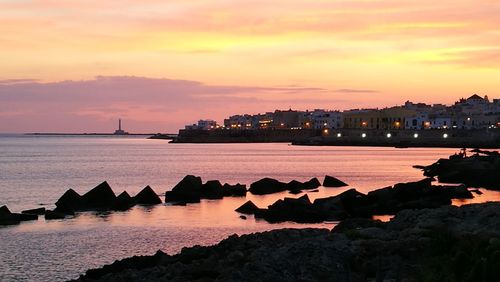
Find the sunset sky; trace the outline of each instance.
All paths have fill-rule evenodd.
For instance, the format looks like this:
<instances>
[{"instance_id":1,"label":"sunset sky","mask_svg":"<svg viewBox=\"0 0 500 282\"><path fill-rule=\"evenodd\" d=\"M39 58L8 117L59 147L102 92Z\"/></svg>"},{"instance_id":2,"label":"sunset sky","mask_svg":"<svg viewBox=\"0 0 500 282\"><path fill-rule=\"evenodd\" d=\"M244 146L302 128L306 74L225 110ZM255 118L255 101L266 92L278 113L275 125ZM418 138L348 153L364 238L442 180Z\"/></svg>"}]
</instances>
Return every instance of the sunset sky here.
<instances>
[{"instance_id":1,"label":"sunset sky","mask_svg":"<svg viewBox=\"0 0 500 282\"><path fill-rule=\"evenodd\" d=\"M263 112L278 109L340 109L393 106L407 101L450 104L459 98L476 93L499 99L500 83L500 0L344 1L207 1L172 0L166 1L101 1L87 0L59 1L0 0L0 132L109 132L114 130L119 116L124 120L125 130L136 132L172 132L201 118L221 120L230 114Z\"/></svg>"}]
</instances>

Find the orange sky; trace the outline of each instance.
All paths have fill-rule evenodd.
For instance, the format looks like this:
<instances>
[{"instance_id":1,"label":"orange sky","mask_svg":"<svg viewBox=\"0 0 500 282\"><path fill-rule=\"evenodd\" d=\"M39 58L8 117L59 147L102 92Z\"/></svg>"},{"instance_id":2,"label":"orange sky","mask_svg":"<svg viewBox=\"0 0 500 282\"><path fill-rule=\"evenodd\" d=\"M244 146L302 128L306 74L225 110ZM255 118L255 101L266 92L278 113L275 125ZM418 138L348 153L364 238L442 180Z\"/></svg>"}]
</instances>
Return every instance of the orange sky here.
<instances>
[{"instance_id":1,"label":"orange sky","mask_svg":"<svg viewBox=\"0 0 500 282\"><path fill-rule=\"evenodd\" d=\"M200 118L220 119L226 115L243 112L254 113L289 107L303 109L319 107L333 109L391 106L409 100L427 102L451 103L461 97L476 93L498 99L500 86L500 0L385 1L364 0L354 1L174 1L98 1L90 0L56 1L0 0L0 132L27 131L111 131L116 117L125 117L132 131L174 131L183 124L193 122ZM171 85L186 80L199 84L195 92ZM91 103L71 96L75 91L101 103ZM125 90L116 85L126 77L129 87ZM52 107L62 110L57 115L53 113ZM152 87L148 81L156 81L157 87ZM63 98L54 94L66 91ZM178 99L185 93L190 99ZM67 79L76 82L68 86Z\"/></svg>"}]
</instances>

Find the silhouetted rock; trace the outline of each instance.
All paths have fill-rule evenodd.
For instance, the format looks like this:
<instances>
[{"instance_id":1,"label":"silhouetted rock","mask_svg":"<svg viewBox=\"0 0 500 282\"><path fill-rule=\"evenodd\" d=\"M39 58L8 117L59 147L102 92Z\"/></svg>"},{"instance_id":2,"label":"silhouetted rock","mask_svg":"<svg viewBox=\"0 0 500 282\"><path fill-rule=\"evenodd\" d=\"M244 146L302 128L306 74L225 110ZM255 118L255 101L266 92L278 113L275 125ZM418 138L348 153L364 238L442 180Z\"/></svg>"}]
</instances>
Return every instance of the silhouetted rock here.
<instances>
[{"instance_id":1,"label":"silhouetted rock","mask_svg":"<svg viewBox=\"0 0 500 282\"><path fill-rule=\"evenodd\" d=\"M55 204L56 206L56 210L60 212L71 212L79 210L83 208L83 202L82 198L77 192L72 189L69 189L59 198Z\"/></svg>"},{"instance_id":2,"label":"silhouetted rock","mask_svg":"<svg viewBox=\"0 0 500 282\"><path fill-rule=\"evenodd\" d=\"M81 276L79 281L273 281L453 281L497 281L500 246L500 203L486 203L459 207L449 206L435 209L407 210L398 213L390 222L385 224L367 219L355 219L340 224L332 231L325 229L282 229L240 236L232 235L213 246L184 248L179 254L169 256L162 253L147 257L136 257L125 259L99 269L87 271L85 276Z\"/></svg>"},{"instance_id":3,"label":"silhouetted rock","mask_svg":"<svg viewBox=\"0 0 500 282\"><path fill-rule=\"evenodd\" d=\"M263 178L251 184L250 187L249 192L256 195L273 194L271 193L281 192L287 190L287 184L271 178Z\"/></svg>"},{"instance_id":4,"label":"silhouetted rock","mask_svg":"<svg viewBox=\"0 0 500 282\"><path fill-rule=\"evenodd\" d=\"M324 214L328 220L341 220L352 216L351 212L359 203L366 195L357 191L357 190L353 188L346 191L338 195L330 197L316 199L313 204L313 206Z\"/></svg>"},{"instance_id":5,"label":"silhouetted rock","mask_svg":"<svg viewBox=\"0 0 500 282\"><path fill-rule=\"evenodd\" d=\"M459 155L453 155L446 159L440 159L432 165L422 167L425 176L436 176L440 182L447 183L460 183L464 184L468 187L484 188L494 190L500 190L500 167L500 154L494 151L490 152L481 150L476 150L474 155L467 157L461 154Z\"/></svg>"},{"instance_id":6,"label":"silhouetted rock","mask_svg":"<svg viewBox=\"0 0 500 282\"><path fill-rule=\"evenodd\" d=\"M48 220L64 219L68 214L60 212L48 210L45 213L45 219Z\"/></svg>"},{"instance_id":7,"label":"silhouetted rock","mask_svg":"<svg viewBox=\"0 0 500 282\"><path fill-rule=\"evenodd\" d=\"M135 205L135 203L134 199L128 194L129 193L125 191L120 194L117 197L113 206L113 210L122 211L128 210L129 209Z\"/></svg>"},{"instance_id":8,"label":"silhouetted rock","mask_svg":"<svg viewBox=\"0 0 500 282\"><path fill-rule=\"evenodd\" d=\"M224 196L224 192L222 184L217 180L210 180L203 184L201 190L201 198L208 199L222 199Z\"/></svg>"},{"instance_id":9,"label":"silhouetted rock","mask_svg":"<svg viewBox=\"0 0 500 282\"><path fill-rule=\"evenodd\" d=\"M315 208L310 201L307 195L305 195L296 199L292 198L286 198L277 201L271 205L266 209L261 209L255 212L256 218L262 218L271 223L287 221L291 221L301 223L315 223L324 221L326 218L325 214L321 211Z\"/></svg>"},{"instance_id":10,"label":"silhouetted rock","mask_svg":"<svg viewBox=\"0 0 500 282\"><path fill-rule=\"evenodd\" d=\"M200 202L201 196L202 182L201 178L191 175L186 175L172 190L165 193L165 202L176 202L193 203Z\"/></svg>"},{"instance_id":11,"label":"silhouetted rock","mask_svg":"<svg viewBox=\"0 0 500 282\"><path fill-rule=\"evenodd\" d=\"M20 213L27 214L41 215L45 214L46 209L43 207L39 208L26 210L24 210Z\"/></svg>"},{"instance_id":12,"label":"silhouetted rock","mask_svg":"<svg viewBox=\"0 0 500 282\"><path fill-rule=\"evenodd\" d=\"M242 215L240 215L240 219L246 220L248 218L246 216Z\"/></svg>"},{"instance_id":13,"label":"silhouetted rock","mask_svg":"<svg viewBox=\"0 0 500 282\"><path fill-rule=\"evenodd\" d=\"M326 175L323 182L323 186L326 187L340 187L349 186L346 183L334 177L327 175Z\"/></svg>"},{"instance_id":14,"label":"silhouetted rock","mask_svg":"<svg viewBox=\"0 0 500 282\"><path fill-rule=\"evenodd\" d=\"M7 206L3 206L1 207L0 208L0 225L11 225L20 223L21 221L25 221L34 220L38 219L38 215L26 214L11 213Z\"/></svg>"},{"instance_id":15,"label":"silhouetted rock","mask_svg":"<svg viewBox=\"0 0 500 282\"><path fill-rule=\"evenodd\" d=\"M11 213L7 206L5 205L4 205L0 207L0 214L9 214Z\"/></svg>"},{"instance_id":16,"label":"silhouetted rock","mask_svg":"<svg viewBox=\"0 0 500 282\"><path fill-rule=\"evenodd\" d=\"M149 185L144 188L133 198L136 204L145 205L152 205L161 204L162 202L160 198L152 188Z\"/></svg>"},{"instance_id":17,"label":"silhouetted rock","mask_svg":"<svg viewBox=\"0 0 500 282\"><path fill-rule=\"evenodd\" d=\"M108 183L105 181L100 184L83 195L82 196L83 205L85 209L95 209L93 208L102 209L111 209L114 205L116 200L116 196L111 188Z\"/></svg>"},{"instance_id":18,"label":"silhouetted rock","mask_svg":"<svg viewBox=\"0 0 500 282\"><path fill-rule=\"evenodd\" d=\"M254 214L255 212L259 210L259 209L253 202L249 200L241 206L234 211L236 211L240 213L247 214Z\"/></svg>"},{"instance_id":19,"label":"silhouetted rock","mask_svg":"<svg viewBox=\"0 0 500 282\"><path fill-rule=\"evenodd\" d=\"M234 196L238 197L241 196L245 196L247 192L246 185L237 183L238 184L233 185L226 183L225 183L222 188L224 193L224 196Z\"/></svg>"}]
</instances>

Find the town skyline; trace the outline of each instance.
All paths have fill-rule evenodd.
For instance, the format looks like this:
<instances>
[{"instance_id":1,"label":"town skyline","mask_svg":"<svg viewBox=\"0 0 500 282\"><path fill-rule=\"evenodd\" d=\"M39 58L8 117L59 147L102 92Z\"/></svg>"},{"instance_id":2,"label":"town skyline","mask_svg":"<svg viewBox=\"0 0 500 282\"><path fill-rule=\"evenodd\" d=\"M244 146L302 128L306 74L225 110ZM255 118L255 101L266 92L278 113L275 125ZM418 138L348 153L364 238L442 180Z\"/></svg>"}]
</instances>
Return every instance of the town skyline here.
<instances>
[{"instance_id":1,"label":"town skyline","mask_svg":"<svg viewBox=\"0 0 500 282\"><path fill-rule=\"evenodd\" d=\"M80 132L113 130L118 117L125 119L129 131L163 132L176 130L197 116L218 119L236 112L262 112L280 108L319 108L328 105L340 109L395 105L406 100L446 104L453 103L457 97L467 97L474 93L497 98L500 87L499 68L500 3L490 0L468 1L369 1L361 0L315 1L217 1L121 1L24 1L0 0L0 128L0 132L31 132L35 131Z\"/></svg>"}]
</instances>

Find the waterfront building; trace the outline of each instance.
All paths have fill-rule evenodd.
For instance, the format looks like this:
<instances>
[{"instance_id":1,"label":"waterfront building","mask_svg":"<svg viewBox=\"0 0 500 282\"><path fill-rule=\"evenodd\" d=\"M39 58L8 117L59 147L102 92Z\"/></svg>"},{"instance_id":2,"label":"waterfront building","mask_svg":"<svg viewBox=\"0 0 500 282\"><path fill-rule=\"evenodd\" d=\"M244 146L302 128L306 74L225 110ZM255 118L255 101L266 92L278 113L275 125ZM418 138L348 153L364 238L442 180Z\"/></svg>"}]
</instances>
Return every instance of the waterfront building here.
<instances>
[{"instance_id":1,"label":"waterfront building","mask_svg":"<svg viewBox=\"0 0 500 282\"><path fill-rule=\"evenodd\" d=\"M207 120L199 120L197 124L187 125L185 127L186 130L210 130L218 128L220 126L218 126L216 121L209 119L205 119Z\"/></svg>"}]
</instances>

